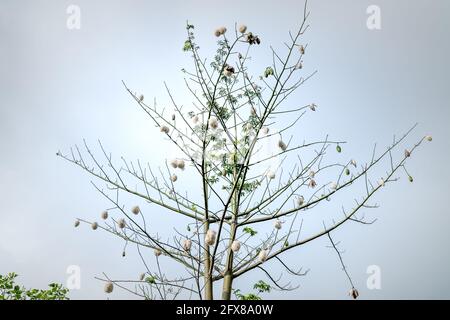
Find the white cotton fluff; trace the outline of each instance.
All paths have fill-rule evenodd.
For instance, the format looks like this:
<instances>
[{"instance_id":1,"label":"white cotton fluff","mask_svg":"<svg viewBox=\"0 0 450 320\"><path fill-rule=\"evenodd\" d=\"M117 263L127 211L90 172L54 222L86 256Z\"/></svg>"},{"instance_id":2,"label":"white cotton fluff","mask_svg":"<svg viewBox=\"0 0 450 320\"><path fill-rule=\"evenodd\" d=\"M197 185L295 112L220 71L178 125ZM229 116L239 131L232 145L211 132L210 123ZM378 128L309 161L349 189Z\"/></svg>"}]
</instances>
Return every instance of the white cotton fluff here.
<instances>
[{"instance_id":1,"label":"white cotton fluff","mask_svg":"<svg viewBox=\"0 0 450 320\"><path fill-rule=\"evenodd\" d=\"M427 141L431 142L433 138L432 137L431 135L428 135L425 137Z\"/></svg>"},{"instance_id":2,"label":"white cotton fluff","mask_svg":"<svg viewBox=\"0 0 450 320\"><path fill-rule=\"evenodd\" d=\"M338 187L337 183L334 183L334 181L331 185L331 189L334 190L336 190Z\"/></svg>"},{"instance_id":3,"label":"white cotton fluff","mask_svg":"<svg viewBox=\"0 0 450 320\"><path fill-rule=\"evenodd\" d=\"M357 164L355 160L353 159L352 158L351 163L356 169L357 165Z\"/></svg>"},{"instance_id":4,"label":"white cotton fluff","mask_svg":"<svg viewBox=\"0 0 450 320\"><path fill-rule=\"evenodd\" d=\"M280 220L276 220L274 223L274 228L278 230L280 230L282 227L282 222Z\"/></svg>"},{"instance_id":5,"label":"white cotton fluff","mask_svg":"<svg viewBox=\"0 0 450 320\"><path fill-rule=\"evenodd\" d=\"M237 252L240 250L241 246L241 244L238 240L234 240L231 245L231 250L236 253Z\"/></svg>"},{"instance_id":6,"label":"white cotton fluff","mask_svg":"<svg viewBox=\"0 0 450 320\"><path fill-rule=\"evenodd\" d=\"M247 28L247 26L245 25L240 25L238 30L239 30L240 33L244 34L246 32Z\"/></svg>"},{"instance_id":7,"label":"white cotton fluff","mask_svg":"<svg viewBox=\"0 0 450 320\"><path fill-rule=\"evenodd\" d=\"M310 178L314 178L315 176L315 171L311 170L310 169L309 176Z\"/></svg>"},{"instance_id":8,"label":"white cotton fluff","mask_svg":"<svg viewBox=\"0 0 450 320\"><path fill-rule=\"evenodd\" d=\"M158 249L154 249L154 254L157 258L158 257L162 254L162 251Z\"/></svg>"},{"instance_id":9,"label":"white cotton fluff","mask_svg":"<svg viewBox=\"0 0 450 320\"><path fill-rule=\"evenodd\" d=\"M107 211L103 211L101 215L101 218L104 220L108 219L108 212Z\"/></svg>"},{"instance_id":10,"label":"white cotton fluff","mask_svg":"<svg viewBox=\"0 0 450 320\"><path fill-rule=\"evenodd\" d=\"M284 151L288 148L287 147L286 143L285 143L281 140L279 140L278 145L281 150Z\"/></svg>"},{"instance_id":11,"label":"white cotton fluff","mask_svg":"<svg viewBox=\"0 0 450 320\"><path fill-rule=\"evenodd\" d=\"M258 259L262 262L265 262L267 259L268 254L268 250L264 249L263 251L262 249L258 255Z\"/></svg>"},{"instance_id":12,"label":"white cotton fluff","mask_svg":"<svg viewBox=\"0 0 450 320\"><path fill-rule=\"evenodd\" d=\"M225 34L227 30L226 27L220 27L216 29L214 33L215 36L218 37L221 35Z\"/></svg>"},{"instance_id":13,"label":"white cotton fluff","mask_svg":"<svg viewBox=\"0 0 450 320\"><path fill-rule=\"evenodd\" d=\"M354 299L358 298L359 294L360 293L356 290L358 289L353 288L349 291L349 295Z\"/></svg>"},{"instance_id":14,"label":"white cotton fluff","mask_svg":"<svg viewBox=\"0 0 450 320\"><path fill-rule=\"evenodd\" d=\"M198 116L194 116L192 119L192 122L195 124L197 124L199 120L199 117Z\"/></svg>"},{"instance_id":15,"label":"white cotton fluff","mask_svg":"<svg viewBox=\"0 0 450 320\"><path fill-rule=\"evenodd\" d=\"M383 187L385 186L385 182L383 178L381 178L379 182L379 185Z\"/></svg>"},{"instance_id":16,"label":"white cotton fluff","mask_svg":"<svg viewBox=\"0 0 450 320\"><path fill-rule=\"evenodd\" d=\"M216 118L211 118L209 121L209 126L213 129L217 129L218 127L218 122Z\"/></svg>"},{"instance_id":17,"label":"white cotton fluff","mask_svg":"<svg viewBox=\"0 0 450 320\"><path fill-rule=\"evenodd\" d=\"M303 196L299 196L298 198L297 196L297 204L299 207L303 205L304 203L304 198Z\"/></svg>"},{"instance_id":18,"label":"white cotton fluff","mask_svg":"<svg viewBox=\"0 0 450 320\"><path fill-rule=\"evenodd\" d=\"M121 229L125 228L126 224L126 221L122 218L118 220L117 223L118 227Z\"/></svg>"},{"instance_id":19,"label":"white cotton fluff","mask_svg":"<svg viewBox=\"0 0 450 320\"><path fill-rule=\"evenodd\" d=\"M185 161L181 159L180 158L177 162L177 166L179 169L184 170L185 168Z\"/></svg>"},{"instance_id":20,"label":"white cotton fluff","mask_svg":"<svg viewBox=\"0 0 450 320\"><path fill-rule=\"evenodd\" d=\"M192 242L190 239L185 239L183 243L183 249L188 252L191 250Z\"/></svg>"},{"instance_id":21,"label":"white cotton fluff","mask_svg":"<svg viewBox=\"0 0 450 320\"><path fill-rule=\"evenodd\" d=\"M112 282L110 281L109 281L105 284L104 289L105 293L109 293L108 294L113 292L114 286Z\"/></svg>"},{"instance_id":22,"label":"white cotton fluff","mask_svg":"<svg viewBox=\"0 0 450 320\"><path fill-rule=\"evenodd\" d=\"M299 50L302 55L305 54L305 47L302 45L300 45L299 48Z\"/></svg>"},{"instance_id":23,"label":"white cotton fluff","mask_svg":"<svg viewBox=\"0 0 450 320\"><path fill-rule=\"evenodd\" d=\"M411 152L408 150L406 148L404 152L405 156L406 157L410 157L411 156Z\"/></svg>"},{"instance_id":24,"label":"white cotton fluff","mask_svg":"<svg viewBox=\"0 0 450 320\"><path fill-rule=\"evenodd\" d=\"M169 127L168 127L164 125L160 127L160 131L166 134L168 134L170 131Z\"/></svg>"},{"instance_id":25,"label":"white cotton fluff","mask_svg":"<svg viewBox=\"0 0 450 320\"><path fill-rule=\"evenodd\" d=\"M265 135L267 135L269 132L269 128L265 126L261 128L262 133Z\"/></svg>"},{"instance_id":26,"label":"white cotton fluff","mask_svg":"<svg viewBox=\"0 0 450 320\"><path fill-rule=\"evenodd\" d=\"M206 234L205 237L205 243L210 246L214 245L216 240L216 231L209 229Z\"/></svg>"},{"instance_id":27,"label":"white cotton fluff","mask_svg":"<svg viewBox=\"0 0 450 320\"><path fill-rule=\"evenodd\" d=\"M94 222L91 224L91 228L94 230L96 230L98 227L98 223L96 222Z\"/></svg>"},{"instance_id":28,"label":"white cotton fluff","mask_svg":"<svg viewBox=\"0 0 450 320\"><path fill-rule=\"evenodd\" d=\"M276 175L275 176L275 172L271 171L268 171L266 175L267 178L273 180L271 179L275 179Z\"/></svg>"},{"instance_id":29,"label":"white cotton fluff","mask_svg":"<svg viewBox=\"0 0 450 320\"><path fill-rule=\"evenodd\" d=\"M177 168L178 166L178 160L176 159L174 159L170 161L170 166L173 168Z\"/></svg>"},{"instance_id":30,"label":"white cotton fluff","mask_svg":"<svg viewBox=\"0 0 450 320\"><path fill-rule=\"evenodd\" d=\"M131 210L132 213L136 215L140 213L141 212L139 206L134 206Z\"/></svg>"},{"instance_id":31,"label":"white cotton fluff","mask_svg":"<svg viewBox=\"0 0 450 320\"><path fill-rule=\"evenodd\" d=\"M315 188L317 185L316 181L314 179L310 179L309 183L308 184L309 187L311 188Z\"/></svg>"},{"instance_id":32,"label":"white cotton fluff","mask_svg":"<svg viewBox=\"0 0 450 320\"><path fill-rule=\"evenodd\" d=\"M176 182L178 178L177 175L173 174L172 174L170 178L170 179L172 182Z\"/></svg>"}]
</instances>

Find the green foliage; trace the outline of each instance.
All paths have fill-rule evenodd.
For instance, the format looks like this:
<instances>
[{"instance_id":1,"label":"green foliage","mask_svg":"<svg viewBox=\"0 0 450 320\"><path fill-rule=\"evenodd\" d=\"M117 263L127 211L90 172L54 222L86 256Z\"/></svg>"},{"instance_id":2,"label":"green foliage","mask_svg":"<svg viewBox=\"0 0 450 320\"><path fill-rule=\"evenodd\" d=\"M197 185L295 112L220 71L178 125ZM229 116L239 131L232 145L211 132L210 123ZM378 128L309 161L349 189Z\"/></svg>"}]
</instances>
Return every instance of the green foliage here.
<instances>
[{"instance_id":1,"label":"green foliage","mask_svg":"<svg viewBox=\"0 0 450 320\"><path fill-rule=\"evenodd\" d=\"M238 289L234 290L233 291L234 294L238 300L262 300L262 299L259 295L252 293L244 294ZM259 292L260 293L265 293L265 292L269 293L271 289L271 286L263 281L264 280L259 280L258 282L254 284L253 288Z\"/></svg>"},{"instance_id":2,"label":"green foliage","mask_svg":"<svg viewBox=\"0 0 450 320\"><path fill-rule=\"evenodd\" d=\"M190 51L192 48L192 44L190 40L186 40L182 49L184 51Z\"/></svg>"},{"instance_id":3,"label":"green foliage","mask_svg":"<svg viewBox=\"0 0 450 320\"><path fill-rule=\"evenodd\" d=\"M69 290L65 288L60 284L54 283L49 284L49 289L46 290L42 289L27 289L24 287L16 284L15 279L19 276L15 273L10 273L5 276L0 275L0 300L68 300L67 294Z\"/></svg>"},{"instance_id":4,"label":"green foliage","mask_svg":"<svg viewBox=\"0 0 450 320\"><path fill-rule=\"evenodd\" d=\"M148 277L144 280L150 284L155 284L156 282L155 278L152 276L150 276Z\"/></svg>"},{"instance_id":5,"label":"green foliage","mask_svg":"<svg viewBox=\"0 0 450 320\"><path fill-rule=\"evenodd\" d=\"M263 281L264 280L259 280L258 282L254 284L254 289L259 290L257 291L261 293L266 292L270 292L271 288L271 286Z\"/></svg>"},{"instance_id":6,"label":"green foliage","mask_svg":"<svg viewBox=\"0 0 450 320\"><path fill-rule=\"evenodd\" d=\"M242 294L239 289L237 289L233 291L235 295L238 300L262 300L260 299L262 298L257 295L252 293L246 294Z\"/></svg>"},{"instance_id":7,"label":"green foliage","mask_svg":"<svg viewBox=\"0 0 450 320\"><path fill-rule=\"evenodd\" d=\"M264 73L264 77L266 78L270 76L270 75L274 75L274 71L272 67L267 67Z\"/></svg>"},{"instance_id":8,"label":"green foliage","mask_svg":"<svg viewBox=\"0 0 450 320\"><path fill-rule=\"evenodd\" d=\"M255 236L257 233L258 232L254 230L250 227L244 227L243 230L243 232L249 234L251 236Z\"/></svg>"}]
</instances>

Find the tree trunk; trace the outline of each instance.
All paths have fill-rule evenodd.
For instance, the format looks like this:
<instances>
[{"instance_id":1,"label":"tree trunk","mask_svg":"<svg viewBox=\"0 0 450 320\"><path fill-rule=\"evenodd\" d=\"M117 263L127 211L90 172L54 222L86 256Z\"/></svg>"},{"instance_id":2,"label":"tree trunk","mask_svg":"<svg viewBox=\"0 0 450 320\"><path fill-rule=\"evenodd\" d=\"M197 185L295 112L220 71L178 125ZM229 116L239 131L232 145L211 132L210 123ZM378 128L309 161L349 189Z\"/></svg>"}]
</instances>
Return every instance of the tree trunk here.
<instances>
[{"instance_id":1,"label":"tree trunk","mask_svg":"<svg viewBox=\"0 0 450 320\"><path fill-rule=\"evenodd\" d=\"M230 240L228 248L228 252L227 259L225 267L225 273L223 282L222 295L222 299L225 300L229 300L231 299L231 295L233 278L233 262L234 254L231 248L232 244L232 243L235 239L236 233L236 223L234 220L231 224L230 236Z\"/></svg>"},{"instance_id":2,"label":"tree trunk","mask_svg":"<svg viewBox=\"0 0 450 320\"><path fill-rule=\"evenodd\" d=\"M211 259L210 255L209 246L205 244L204 247L205 247L204 252L205 259L204 268L204 279L205 283L204 294L204 299L207 300L213 300L213 283L211 275ZM208 230L209 228L209 221L204 224L205 235Z\"/></svg>"},{"instance_id":3,"label":"tree trunk","mask_svg":"<svg viewBox=\"0 0 450 320\"><path fill-rule=\"evenodd\" d=\"M223 283L222 298L224 300L230 300L231 298L231 294L233 277L231 273L227 271L227 272L224 277Z\"/></svg>"}]
</instances>

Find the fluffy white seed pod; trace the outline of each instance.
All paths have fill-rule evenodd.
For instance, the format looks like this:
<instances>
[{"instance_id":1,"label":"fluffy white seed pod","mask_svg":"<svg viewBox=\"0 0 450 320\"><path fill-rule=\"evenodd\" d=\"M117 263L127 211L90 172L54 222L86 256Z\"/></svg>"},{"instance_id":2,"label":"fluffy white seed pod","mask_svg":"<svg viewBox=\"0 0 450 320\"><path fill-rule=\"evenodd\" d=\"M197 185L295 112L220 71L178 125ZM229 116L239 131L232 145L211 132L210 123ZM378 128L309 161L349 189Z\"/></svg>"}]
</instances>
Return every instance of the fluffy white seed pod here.
<instances>
[{"instance_id":1,"label":"fluffy white seed pod","mask_svg":"<svg viewBox=\"0 0 450 320\"><path fill-rule=\"evenodd\" d=\"M351 163L356 169L357 165L357 164L355 160L353 159L352 158Z\"/></svg>"},{"instance_id":2,"label":"fluffy white seed pod","mask_svg":"<svg viewBox=\"0 0 450 320\"><path fill-rule=\"evenodd\" d=\"M209 229L206 234L205 237L205 243L210 246L214 245L216 240L216 231Z\"/></svg>"},{"instance_id":3,"label":"fluffy white seed pod","mask_svg":"<svg viewBox=\"0 0 450 320\"><path fill-rule=\"evenodd\" d=\"M404 152L405 156L406 157L410 157L411 156L411 152L408 150L406 148Z\"/></svg>"},{"instance_id":4,"label":"fluffy white seed pod","mask_svg":"<svg viewBox=\"0 0 450 320\"><path fill-rule=\"evenodd\" d=\"M383 178L381 178L379 182L379 185L383 187L385 186L385 182Z\"/></svg>"},{"instance_id":5,"label":"fluffy white seed pod","mask_svg":"<svg viewBox=\"0 0 450 320\"><path fill-rule=\"evenodd\" d=\"M218 29L221 35L225 34L227 30L227 28L223 26L221 27L218 28Z\"/></svg>"},{"instance_id":6,"label":"fluffy white seed pod","mask_svg":"<svg viewBox=\"0 0 450 320\"><path fill-rule=\"evenodd\" d=\"M282 227L282 222L280 220L276 220L274 223L274 228L278 230L280 230Z\"/></svg>"},{"instance_id":7,"label":"fluffy white seed pod","mask_svg":"<svg viewBox=\"0 0 450 320\"><path fill-rule=\"evenodd\" d=\"M216 29L214 33L215 36L218 37L224 34L225 34L226 30L227 31L226 27L220 27Z\"/></svg>"},{"instance_id":8,"label":"fluffy white seed pod","mask_svg":"<svg viewBox=\"0 0 450 320\"><path fill-rule=\"evenodd\" d=\"M114 286L112 282L110 281L109 281L105 283L104 289L105 293L108 293L109 294L113 292Z\"/></svg>"},{"instance_id":9,"label":"fluffy white seed pod","mask_svg":"<svg viewBox=\"0 0 450 320\"><path fill-rule=\"evenodd\" d=\"M162 251L158 249L154 249L154 254L157 258L158 257L162 254Z\"/></svg>"},{"instance_id":10,"label":"fluffy white seed pod","mask_svg":"<svg viewBox=\"0 0 450 320\"><path fill-rule=\"evenodd\" d=\"M139 278L141 280L139 281L144 281L146 274L147 273L142 273Z\"/></svg>"},{"instance_id":11,"label":"fluffy white seed pod","mask_svg":"<svg viewBox=\"0 0 450 320\"><path fill-rule=\"evenodd\" d=\"M311 188L315 188L317 184L315 180L314 179L310 179L309 183L308 184L309 187Z\"/></svg>"},{"instance_id":12,"label":"fluffy white seed pod","mask_svg":"<svg viewBox=\"0 0 450 320\"><path fill-rule=\"evenodd\" d=\"M92 230L96 230L98 227L98 223L97 222L93 222L91 225Z\"/></svg>"},{"instance_id":13,"label":"fluffy white seed pod","mask_svg":"<svg viewBox=\"0 0 450 320\"><path fill-rule=\"evenodd\" d=\"M216 118L210 118L209 122L209 126L213 129L217 129L218 127L218 122Z\"/></svg>"},{"instance_id":14,"label":"fluffy white seed pod","mask_svg":"<svg viewBox=\"0 0 450 320\"><path fill-rule=\"evenodd\" d=\"M298 198L297 196L297 204L299 207L303 205L304 203L304 198L303 196L299 196Z\"/></svg>"},{"instance_id":15,"label":"fluffy white seed pod","mask_svg":"<svg viewBox=\"0 0 450 320\"><path fill-rule=\"evenodd\" d=\"M284 151L287 149L287 145L281 140L279 140L278 145L281 150Z\"/></svg>"},{"instance_id":16,"label":"fluffy white seed pod","mask_svg":"<svg viewBox=\"0 0 450 320\"><path fill-rule=\"evenodd\" d=\"M164 125L160 127L160 131L166 134L168 134L170 131L169 127L168 127Z\"/></svg>"},{"instance_id":17,"label":"fluffy white seed pod","mask_svg":"<svg viewBox=\"0 0 450 320\"><path fill-rule=\"evenodd\" d=\"M173 174L172 174L170 178L170 179L172 182L176 182L178 178L177 175Z\"/></svg>"},{"instance_id":18,"label":"fluffy white seed pod","mask_svg":"<svg viewBox=\"0 0 450 320\"><path fill-rule=\"evenodd\" d=\"M267 135L269 132L269 128L265 126L261 128L262 133L265 135Z\"/></svg>"},{"instance_id":19,"label":"fluffy white seed pod","mask_svg":"<svg viewBox=\"0 0 450 320\"><path fill-rule=\"evenodd\" d=\"M177 166L179 169L184 170L185 168L185 161L181 159L180 158L177 162Z\"/></svg>"},{"instance_id":20,"label":"fluffy white seed pod","mask_svg":"<svg viewBox=\"0 0 450 320\"><path fill-rule=\"evenodd\" d=\"M338 187L337 183L333 182L331 185L331 189L334 190L336 190Z\"/></svg>"},{"instance_id":21,"label":"fluffy white seed pod","mask_svg":"<svg viewBox=\"0 0 450 320\"><path fill-rule=\"evenodd\" d=\"M170 166L173 168L177 168L178 166L178 160L176 159L174 159L170 161Z\"/></svg>"},{"instance_id":22,"label":"fluffy white seed pod","mask_svg":"<svg viewBox=\"0 0 450 320\"><path fill-rule=\"evenodd\" d=\"M122 218L118 220L117 223L118 227L121 229L125 228L126 227L126 223L125 219Z\"/></svg>"},{"instance_id":23,"label":"fluffy white seed pod","mask_svg":"<svg viewBox=\"0 0 450 320\"><path fill-rule=\"evenodd\" d=\"M195 124L197 124L199 121L199 117L197 116L195 116L192 118L192 122Z\"/></svg>"},{"instance_id":24,"label":"fluffy white seed pod","mask_svg":"<svg viewBox=\"0 0 450 320\"><path fill-rule=\"evenodd\" d=\"M234 240L231 245L231 250L236 253L237 252L240 250L241 246L241 244L238 240Z\"/></svg>"},{"instance_id":25,"label":"fluffy white seed pod","mask_svg":"<svg viewBox=\"0 0 450 320\"><path fill-rule=\"evenodd\" d=\"M310 169L309 176L310 178L314 178L315 176L315 171L311 170Z\"/></svg>"},{"instance_id":26,"label":"fluffy white seed pod","mask_svg":"<svg viewBox=\"0 0 450 320\"><path fill-rule=\"evenodd\" d=\"M192 242L190 239L185 239L183 243L183 249L188 252L191 250Z\"/></svg>"},{"instance_id":27,"label":"fluffy white seed pod","mask_svg":"<svg viewBox=\"0 0 450 320\"><path fill-rule=\"evenodd\" d=\"M266 177L269 179L275 179L276 175L275 176L275 172L271 171L269 171L266 173Z\"/></svg>"},{"instance_id":28,"label":"fluffy white seed pod","mask_svg":"<svg viewBox=\"0 0 450 320\"><path fill-rule=\"evenodd\" d=\"M235 72L235 70L232 66L226 65L223 70L224 75L228 77L231 77Z\"/></svg>"},{"instance_id":29,"label":"fluffy white seed pod","mask_svg":"<svg viewBox=\"0 0 450 320\"><path fill-rule=\"evenodd\" d=\"M80 221L79 220L75 220L74 225L75 228L79 226L80 225Z\"/></svg>"},{"instance_id":30,"label":"fluffy white seed pod","mask_svg":"<svg viewBox=\"0 0 450 320\"><path fill-rule=\"evenodd\" d=\"M305 47L302 45L300 45L299 48L299 50L301 54L305 54Z\"/></svg>"},{"instance_id":31,"label":"fluffy white seed pod","mask_svg":"<svg viewBox=\"0 0 450 320\"><path fill-rule=\"evenodd\" d=\"M427 141L431 142L433 138L432 137L431 135L427 135L426 138Z\"/></svg>"},{"instance_id":32,"label":"fluffy white seed pod","mask_svg":"<svg viewBox=\"0 0 450 320\"><path fill-rule=\"evenodd\" d=\"M133 208L132 206L131 212L136 215L138 215L141 211L139 207L140 206L134 206Z\"/></svg>"},{"instance_id":33,"label":"fluffy white seed pod","mask_svg":"<svg viewBox=\"0 0 450 320\"><path fill-rule=\"evenodd\" d=\"M240 33L244 34L246 32L247 28L247 26L245 25L240 25L238 30L239 30Z\"/></svg>"},{"instance_id":34,"label":"fluffy white seed pod","mask_svg":"<svg viewBox=\"0 0 450 320\"><path fill-rule=\"evenodd\" d=\"M314 103L310 104L309 106L312 111L316 111L317 105Z\"/></svg>"},{"instance_id":35,"label":"fluffy white seed pod","mask_svg":"<svg viewBox=\"0 0 450 320\"><path fill-rule=\"evenodd\" d=\"M350 296L354 299L358 298L359 294L360 293L356 290L358 289L352 288L349 292L349 296Z\"/></svg>"},{"instance_id":36,"label":"fluffy white seed pod","mask_svg":"<svg viewBox=\"0 0 450 320\"><path fill-rule=\"evenodd\" d=\"M267 259L268 254L268 250L264 249L263 251L262 249L258 255L258 259L262 262L265 262Z\"/></svg>"},{"instance_id":37,"label":"fluffy white seed pod","mask_svg":"<svg viewBox=\"0 0 450 320\"><path fill-rule=\"evenodd\" d=\"M104 220L108 219L108 212L107 211L103 211L101 214L101 218Z\"/></svg>"}]
</instances>

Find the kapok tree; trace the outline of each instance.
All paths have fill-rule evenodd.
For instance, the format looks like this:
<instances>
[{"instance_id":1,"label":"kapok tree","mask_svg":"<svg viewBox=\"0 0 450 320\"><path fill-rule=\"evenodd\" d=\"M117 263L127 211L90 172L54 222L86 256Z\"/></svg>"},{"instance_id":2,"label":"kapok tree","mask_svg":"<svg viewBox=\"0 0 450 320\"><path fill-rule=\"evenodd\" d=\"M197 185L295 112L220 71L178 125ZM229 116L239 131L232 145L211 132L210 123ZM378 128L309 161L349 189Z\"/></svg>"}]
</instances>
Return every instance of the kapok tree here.
<instances>
[{"instance_id":1,"label":"kapok tree","mask_svg":"<svg viewBox=\"0 0 450 320\"><path fill-rule=\"evenodd\" d=\"M156 171L149 165L121 159L118 165L99 143L106 165L102 163L84 141L84 151L77 147L68 154L57 152L59 156L80 167L106 186L93 185L113 205L100 215L106 223L76 219L75 226L83 222L121 238L128 244L135 244L146 269L139 279L115 280L104 274L105 292L112 292L114 285L148 299L175 299L184 289L193 297L212 300L214 283L221 283L223 299L230 300L235 279L255 270L262 270L271 283L260 281L254 286L260 293L274 289L291 290L297 288L272 275L269 261L274 261L292 275L303 276L307 271L295 270L284 257L285 253L322 237L328 238L350 283L350 294L354 299L359 295L343 262L341 252L332 237L332 232L349 221L371 225L358 211L377 207L370 199L387 184L397 180L396 172L403 169L411 183L412 178L406 170L406 161L424 140L432 141L431 136L426 136L399 154L398 149L415 126L379 154L374 147L370 160L359 165L353 158L344 161L328 160L334 155L341 158L344 142L325 138L298 144L291 134L297 124L305 114L316 111L317 104L288 107L288 98L316 72L304 75L303 62L307 46L300 41L307 28L308 11L305 4L302 23L296 33L290 33L285 52L278 52L271 47L270 64L255 76L249 75L250 53L260 48L261 38L241 24L230 34L224 26L215 31L218 49L211 62L202 58L194 34L194 26L188 23L186 27L187 37L182 50L192 56L192 70L183 69L186 87L193 99L188 109L180 105L166 85L172 112L146 102L143 96L124 86L136 103L148 116L162 136L175 145L180 155L168 161ZM177 230L171 239L164 241L146 220L157 218L143 207L126 208L119 198L124 194L130 194L146 202L153 212L156 206L174 216L178 224L186 222L187 230ZM359 194L351 208L331 212L327 220L317 220L310 212L328 203L353 185ZM185 275L170 276L160 267L160 259L170 259L184 267ZM177 187L177 181L190 175L193 182L188 192ZM156 260L155 270L149 267L147 250L152 250ZM307 222L316 231L312 234L302 233L302 226ZM236 297L243 299L259 298L255 295L244 295L235 289ZM258 230L273 230L263 237ZM382 164L387 163L384 174L379 175ZM192 193L200 195L196 200Z\"/></svg>"}]
</instances>

